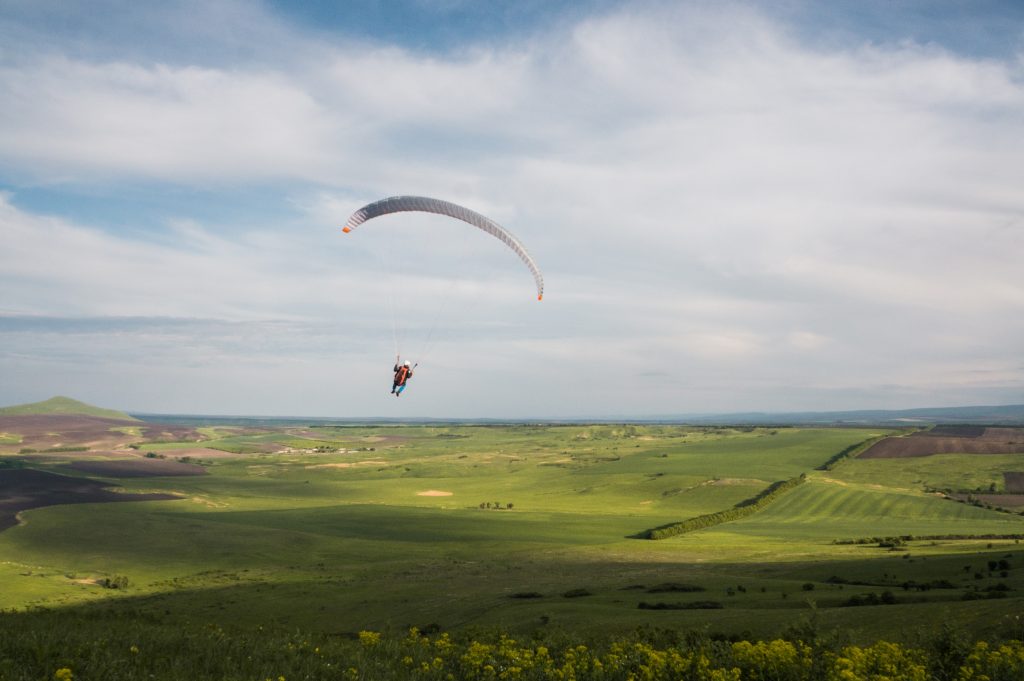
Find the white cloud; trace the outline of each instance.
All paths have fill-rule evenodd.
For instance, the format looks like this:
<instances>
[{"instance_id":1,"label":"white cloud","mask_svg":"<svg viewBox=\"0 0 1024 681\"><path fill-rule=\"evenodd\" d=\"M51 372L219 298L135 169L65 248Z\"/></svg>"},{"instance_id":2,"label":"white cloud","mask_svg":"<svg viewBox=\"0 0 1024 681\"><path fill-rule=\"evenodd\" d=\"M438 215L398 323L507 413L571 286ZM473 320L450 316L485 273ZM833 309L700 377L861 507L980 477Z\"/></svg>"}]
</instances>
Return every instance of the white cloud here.
<instances>
[{"instance_id":1,"label":"white cloud","mask_svg":"<svg viewBox=\"0 0 1024 681\"><path fill-rule=\"evenodd\" d=\"M158 178L199 183L213 179L234 181L287 176L311 179L329 167L330 153L320 144L334 126L312 98L284 74L266 71L254 73L197 67L143 66L121 63L93 64L46 56L28 68L21 65L0 70L0 91L5 102L0 118L0 153L10 164L59 179L87 180L93 172L115 177L126 173Z\"/></svg>"}]
</instances>

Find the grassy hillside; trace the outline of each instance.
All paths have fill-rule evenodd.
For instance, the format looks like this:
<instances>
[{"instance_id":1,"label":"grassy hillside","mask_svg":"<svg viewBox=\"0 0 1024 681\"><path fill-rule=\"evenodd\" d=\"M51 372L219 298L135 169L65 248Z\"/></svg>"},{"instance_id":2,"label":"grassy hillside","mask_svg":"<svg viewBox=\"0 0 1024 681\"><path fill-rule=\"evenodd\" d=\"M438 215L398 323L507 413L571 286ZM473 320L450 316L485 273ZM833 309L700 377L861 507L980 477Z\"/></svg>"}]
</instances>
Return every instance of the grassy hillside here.
<instances>
[{"instance_id":1,"label":"grassy hillside","mask_svg":"<svg viewBox=\"0 0 1024 681\"><path fill-rule=\"evenodd\" d=\"M37 415L53 414L70 415L81 415L122 420L134 421L138 420L124 412L116 410L97 407L63 396L57 396L40 402L0 408L0 416Z\"/></svg>"},{"instance_id":2,"label":"grassy hillside","mask_svg":"<svg viewBox=\"0 0 1024 681\"><path fill-rule=\"evenodd\" d=\"M980 456L949 459L923 476L919 460L846 461L830 471L813 470L841 451L884 432L876 429L575 426L210 428L179 442L146 442L137 450L89 455L91 461L122 456L200 459L208 476L106 479L130 492L174 492L181 500L43 507L24 512L25 524L0 533L0 608L98 608L169 625L195 623L248 628L270 625L333 634L433 626L457 632L492 627L515 633L566 631L589 636L631 631L640 626L773 637L806 615L856 641L908 636L921 627L933 630L951 617L974 633L995 634L1021 607L1024 584L1024 549L1012 539L925 540L894 551L871 545L834 544L833 540L887 535L1024 534L1024 517L953 502L926 492L916 480L939 482L973 471L972 484L989 485L1011 461L979 467ZM660 541L633 538L647 528L729 508L773 483L807 473L808 482L748 518ZM20 463L64 473L75 452L21 456ZM901 586L915 580L943 585L923 592ZM102 588L102 580L127 580L128 588Z\"/></svg>"}]
</instances>

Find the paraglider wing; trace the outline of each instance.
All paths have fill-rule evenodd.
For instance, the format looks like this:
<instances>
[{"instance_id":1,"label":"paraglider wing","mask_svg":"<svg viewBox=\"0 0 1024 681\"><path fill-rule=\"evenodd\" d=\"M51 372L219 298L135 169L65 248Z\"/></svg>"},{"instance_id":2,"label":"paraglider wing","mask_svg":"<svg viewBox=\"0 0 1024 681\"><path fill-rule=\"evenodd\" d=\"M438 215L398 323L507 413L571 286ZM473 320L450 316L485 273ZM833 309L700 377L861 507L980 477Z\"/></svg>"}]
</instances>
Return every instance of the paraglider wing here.
<instances>
[{"instance_id":1,"label":"paraglider wing","mask_svg":"<svg viewBox=\"0 0 1024 681\"><path fill-rule=\"evenodd\" d=\"M492 220L476 212L457 204L442 200L425 197L411 196L395 196L371 203L354 212L342 230L347 233L363 223L376 217L399 212L425 212L443 215L460 220L476 227L499 239L515 252L531 271L536 282L538 301L543 298L543 278L536 264L521 242L507 230Z\"/></svg>"}]
</instances>

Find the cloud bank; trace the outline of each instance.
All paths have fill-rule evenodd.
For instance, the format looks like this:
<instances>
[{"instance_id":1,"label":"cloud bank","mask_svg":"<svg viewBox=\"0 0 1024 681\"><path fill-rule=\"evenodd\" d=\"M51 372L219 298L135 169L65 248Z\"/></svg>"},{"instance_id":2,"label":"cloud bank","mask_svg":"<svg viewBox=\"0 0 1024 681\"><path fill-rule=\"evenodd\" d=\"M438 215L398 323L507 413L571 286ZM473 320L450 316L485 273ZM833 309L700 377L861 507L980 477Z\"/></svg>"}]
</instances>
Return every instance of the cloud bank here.
<instances>
[{"instance_id":1,"label":"cloud bank","mask_svg":"<svg viewBox=\"0 0 1024 681\"><path fill-rule=\"evenodd\" d=\"M239 35L206 30L181 55L134 46L117 55L77 47L0 54L0 169L7 191L0 203L2 312L0 369L16 379L0 393L5 402L47 396L77 374L83 397L141 410L308 414L557 417L747 410L907 407L1024 400L1024 276L1019 257L1024 251L1024 60L966 56L916 41L809 43L791 25L752 6L694 3L677 6L636 4L536 30L427 53L364 35L308 31L266 12L222 4L264 47L239 56ZM287 209L287 220L256 219L245 225L196 217L189 205L152 207L157 229L135 230L20 201L40 185L72 198L87 191L117 202L122 187L140 185L228 197L235 187L259 187ZM546 301L531 305L529 277L499 244L434 218L412 216L341 238L336 227L361 203L395 193L435 195L463 203L495 218L523 239L546 273ZM381 390L396 340L410 353L429 352L419 379L424 401L394 405ZM29 325L24 319L88 321L89 331L59 323ZM122 376L114 389L99 388L103 375ZM148 350L129 362L124 356L133 343ZM191 24L180 15L169 32ZM5 27L15 39L28 29Z\"/></svg>"}]
</instances>

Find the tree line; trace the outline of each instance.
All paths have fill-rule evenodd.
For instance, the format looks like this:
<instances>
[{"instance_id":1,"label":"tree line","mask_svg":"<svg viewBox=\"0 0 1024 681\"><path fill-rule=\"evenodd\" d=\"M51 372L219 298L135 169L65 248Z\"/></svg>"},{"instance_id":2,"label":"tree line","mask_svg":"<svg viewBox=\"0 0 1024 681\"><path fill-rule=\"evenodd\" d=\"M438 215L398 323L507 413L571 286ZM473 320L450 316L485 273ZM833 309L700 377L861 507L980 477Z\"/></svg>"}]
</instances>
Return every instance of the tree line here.
<instances>
[{"instance_id":1,"label":"tree line","mask_svg":"<svg viewBox=\"0 0 1024 681\"><path fill-rule=\"evenodd\" d=\"M690 519L653 528L641 533L640 537L655 540L659 540L702 529L743 518L757 512L784 494L806 481L806 475L802 474L797 477L782 481L777 481L754 497L740 502L729 509L699 516Z\"/></svg>"}]
</instances>

